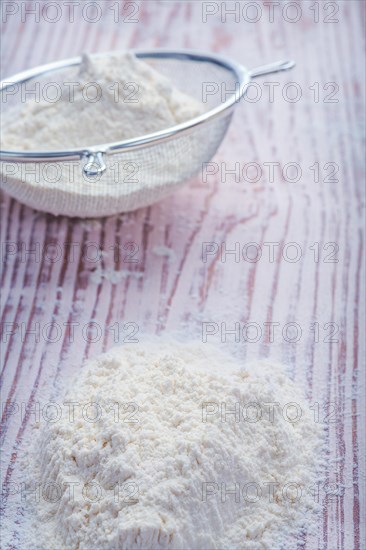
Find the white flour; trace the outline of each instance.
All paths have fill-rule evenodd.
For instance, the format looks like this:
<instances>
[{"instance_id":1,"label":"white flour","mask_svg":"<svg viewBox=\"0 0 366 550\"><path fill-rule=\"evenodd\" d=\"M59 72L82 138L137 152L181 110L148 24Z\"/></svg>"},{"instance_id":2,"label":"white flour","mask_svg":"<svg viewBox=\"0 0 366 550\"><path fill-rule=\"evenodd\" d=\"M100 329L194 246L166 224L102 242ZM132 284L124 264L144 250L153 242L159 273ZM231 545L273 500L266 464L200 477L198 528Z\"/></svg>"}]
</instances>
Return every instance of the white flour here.
<instances>
[{"instance_id":1,"label":"white flour","mask_svg":"<svg viewBox=\"0 0 366 550\"><path fill-rule=\"evenodd\" d=\"M200 113L201 108L198 102L179 91L171 81L131 53L112 53L106 57L91 56L84 54L77 76L63 79L60 98L53 102L50 91L46 93L47 88L43 85L40 89L40 99L35 100L31 97L24 105L14 121L14 117L5 117L2 126L2 137L1 148L13 150L55 150L77 148L130 139L165 129L195 117ZM76 85L64 84L70 80Z\"/></svg>"},{"instance_id":2,"label":"white flour","mask_svg":"<svg viewBox=\"0 0 366 550\"><path fill-rule=\"evenodd\" d=\"M153 340L144 344L132 344L112 350L86 365L63 401L76 402L74 422L64 413L59 421L47 424L41 431L35 454L29 458L28 467L44 487L50 483L56 484L61 493L52 504L42 498L37 507L37 522L30 547L53 549L223 549L285 549L301 544L302 530L313 531L316 506L310 494L317 479L320 449L320 431L299 391L284 374L280 366L266 363L240 370L235 361L207 344L165 343ZM92 402L99 404L87 409L81 414L82 406ZM70 495L70 483L74 483L74 499ZM229 413L236 408L240 417Z\"/></svg>"},{"instance_id":3,"label":"white flour","mask_svg":"<svg viewBox=\"0 0 366 550\"><path fill-rule=\"evenodd\" d=\"M170 263L174 263L176 258L175 252L173 249L163 245L159 246L155 246L152 250L152 253L157 256L159 256L163 258L167 258L168 262Z\"/></svg>"},{"instance_id":4,"label":"white flour","mask_svg":"<svg viewBox=\"0 0 366 550\"><path fill-rule=\"evenodd\" d=\"M129 52L102 56L84 55L78 72L71 68L63 75L61 83L57 82L60 97L53 91L56 101L50 101L51 89L56 77L48 76L48 80L40 83L40 100L31 98L25 103L18 102L21 109L10 109L3 117L1 129L1 149L21 151L44 151L77 148L86 150L90 147L144 136L188 121L203 112L203 104L177 89L172 81ZM178 184L192 176L201 166L201 161L210 145L210 136L204 141L195 134L142 150L105 155L106 171L98 177L89 178L82 172L87 159L42 163L0 163L4 190L29 206L55 214L85 217L104 216L135 209L155 202L171 193Z\"/></svg>"}]
</instances>

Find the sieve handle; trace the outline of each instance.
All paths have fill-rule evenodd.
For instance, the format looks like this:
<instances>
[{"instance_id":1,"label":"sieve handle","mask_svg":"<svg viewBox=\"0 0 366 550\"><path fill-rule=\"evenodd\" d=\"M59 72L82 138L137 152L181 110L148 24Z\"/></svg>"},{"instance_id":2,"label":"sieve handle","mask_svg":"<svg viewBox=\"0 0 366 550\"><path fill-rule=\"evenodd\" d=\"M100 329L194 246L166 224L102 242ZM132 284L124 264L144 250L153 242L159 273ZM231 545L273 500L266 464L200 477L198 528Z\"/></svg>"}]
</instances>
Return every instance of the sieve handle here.
<instances>
[{"instance_id":1,"label":"sieve handle","mask_svg":"<svg viewBox=\"0 0 366 550\"><path fill-rule=\"evenodd\" d=\"M106 165L104 161L103 154L101 151L96 153L86 153L86 155L88 162L84 165L83 170L84 174L88 177L93 177L101 175L106 169Z\"/></svg>"},{"instance_id":2,"label":"sieve handle","mask_svg":"<svg viewBox=\"0 0 366 550\"><path fill-rule=\"evenodd\" d=\"M291 60L283 60L266 65L258 67L249 71L250 77L253 78L269 74L287 70L291 69L295 66L295 62Z\"/></svg>"}]
</instances>

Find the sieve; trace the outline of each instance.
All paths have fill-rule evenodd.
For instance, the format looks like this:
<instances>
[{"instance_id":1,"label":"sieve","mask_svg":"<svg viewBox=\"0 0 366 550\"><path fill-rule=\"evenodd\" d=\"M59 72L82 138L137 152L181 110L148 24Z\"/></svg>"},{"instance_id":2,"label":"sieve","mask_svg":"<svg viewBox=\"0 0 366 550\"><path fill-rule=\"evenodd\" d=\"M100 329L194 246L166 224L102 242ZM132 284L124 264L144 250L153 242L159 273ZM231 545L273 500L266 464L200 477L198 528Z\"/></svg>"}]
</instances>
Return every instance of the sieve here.
<instances>
[{"instance_id":1,"label":"sieve","mask_svg":"<svg viewBox=\"0 0 366 550\"><path fill-rule=\"evenodd\" d=\"M281 61L249 70L240 64L219 55L187 50L171 50L154 49L132 51L139 58L150 64L153 68L170 79L178 89L203 103L204 112L191 120L157 132L122 141L97 145L82 144L77 148L54 151L22 151L0 150L0 171L3 187L8 194L30 207L57 215L85 217L96 217L131 211L154 203L166 197L199 172L205 164L211 160L223 139L230 122L235 106L246 93L252 78L289 69L294 66L294 61ZM45 65L19 73L0 83L2 98L2 108L12 109L12 117L21 109L22 92L32 83L47 83L52 75L52 82L60 82L81 64L81 56ZM115 51L93 55L99 58L106 57Z\"/></svg>"}]
</instances>

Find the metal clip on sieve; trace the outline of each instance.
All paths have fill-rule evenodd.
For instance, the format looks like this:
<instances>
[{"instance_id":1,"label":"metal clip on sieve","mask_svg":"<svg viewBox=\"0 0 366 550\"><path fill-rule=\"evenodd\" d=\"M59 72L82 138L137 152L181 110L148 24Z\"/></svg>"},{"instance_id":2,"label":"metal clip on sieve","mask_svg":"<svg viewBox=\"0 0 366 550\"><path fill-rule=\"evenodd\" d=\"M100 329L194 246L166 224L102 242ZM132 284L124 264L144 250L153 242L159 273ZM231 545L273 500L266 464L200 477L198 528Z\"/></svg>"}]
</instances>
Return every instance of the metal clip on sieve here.
<instances>
[{"instance_id":1,"label":"metal clip on sieve","mask_svg":"<svg viewBox=\"0 0 366 550\"><path fill-rule=\"evenodd\" d=\"M83 168L83 173L88 177L95 177L101 175L106 169L106 165L103 157L103 153L99 151L99 152L94 153L90 152L84 154L88 161Z\"/></svg>"}]
</instances>

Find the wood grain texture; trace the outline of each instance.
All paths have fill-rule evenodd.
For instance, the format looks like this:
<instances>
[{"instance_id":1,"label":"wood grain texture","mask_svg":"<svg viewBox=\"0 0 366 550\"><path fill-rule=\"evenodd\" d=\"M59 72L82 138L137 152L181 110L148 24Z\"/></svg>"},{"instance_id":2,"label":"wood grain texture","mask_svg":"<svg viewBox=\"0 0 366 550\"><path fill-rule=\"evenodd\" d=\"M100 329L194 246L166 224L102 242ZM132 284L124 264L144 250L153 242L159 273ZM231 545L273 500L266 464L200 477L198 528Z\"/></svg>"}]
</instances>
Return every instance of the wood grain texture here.
<instances>
[{"instance_id":1,"label":"wood grain texture","mask_svg":"<svg viewBox=\"0 0 366 550\"><path fill-rule=\"evenodd\" d=\"M19 12L2 23L3 46L2 51L3 76L44 63L77 55L83 51L154 47L191 48L219 52L251 67L287 57L297 61L296 70L258 80L262 97L257 101L241 101L227 135L215 158L219 172L205 181L199 176L179 192L155 206L126 215L89 221L53 216L31 210L4 194L2 200L2 372L2 479L5 489L17 468L17 451L33 420L31 411L37 402L49 402L85 358L94 356L115 344L117 323L120 329L120 344L137 323L140 341L148 333L174 331L201 338L203 322L220 330L208 340L231 349L248 362L264 356L285 362L313 405L319 403L320 419L326 424L329 455L327 482L335 484L337 496L320 493L325 512L316 537L305 537L305 548L344 549L365 549L365 446L364 199L364 16L365 2L352 0L344 2L300 2L301 16L297 22L285 21L295 15L276 6L272 23L267 5L257 2L262 17L255 23L245 20L243 9L249 2L241 2L238 22L230 15L222 22L222 2L215 3L219 12L203 21L204 2L136 2L138 23L122 22L130 3L120 3L120 21L114 21L113 2L100 2L102 17L97 23L89 23L75 8L75 22L70 22L66 8L55 24L28 15L22 23L21 4L32 8L33 2L18 2ZM258 163L263 173L258 182L237 180L224 169L233 170L236 164ZM225 345L221 328L235 329L235 323L252 328L247 341L228 335ZM296 163L303 171L298 182L288 182L282 168L289 163ZM241 252L254 255L255 247L244 248L251 242L263 253L259 261L249 261ZM286 84L295 82L302 95L296 103L282 96L297 91ZM204 243L216 243L220 252L203 257ZM154 253L158 245L173 249L172 259ZM291 322L302 330L298 342L292 342ZM240 257L223 253L223 246L230 250L240 247ZM274 83L274 102L269 101L269 83ZM272 182L267 163L276 163ZM4 497L3 508L7 522L11 520ZM319 181L315 181L315 162L320 166ZM23 417L13 408L24 403ZM133 256L129 243L135 243L138 252ZM97 326L100 336L92 343L92 337ZM18 548L15 522L13 548ZM275 323L272 339L268 323ZM104 252L95 262L95 250ZM262 331L255 342L253 330ZM254 179L252 168L246 180ZM247 20L255 16L248 10ZM319 22L314 20L318 8Z\"/></svg>"}]
</instances>

